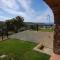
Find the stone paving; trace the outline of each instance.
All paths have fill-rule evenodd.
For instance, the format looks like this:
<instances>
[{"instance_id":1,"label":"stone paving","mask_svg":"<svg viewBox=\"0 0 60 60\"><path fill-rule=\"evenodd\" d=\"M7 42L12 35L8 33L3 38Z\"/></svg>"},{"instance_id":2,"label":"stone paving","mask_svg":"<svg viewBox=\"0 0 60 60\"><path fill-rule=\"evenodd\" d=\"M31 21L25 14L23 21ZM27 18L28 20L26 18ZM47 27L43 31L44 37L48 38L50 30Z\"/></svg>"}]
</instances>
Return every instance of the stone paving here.
<instances>
[{"instance_id":1,"label":"stone paving","mask_svg":"<svg viewBox=\"0 0 60 60\"><path fill-rule=\"evenodd\" d=\"M54 32L43 32L37 31L39 32L35 31L31 31L27 30L27 31L20 32L12 35L8 37L10 38L14 38L22 40L27 41L38 43L38 45L37 46L32 49L39 52L41 52L51 55L51 54L53 50L53 38ZM43 44L44 45L44 49L42 50L41 50L37 47L39 47Z\"/></svg>"},{"instance_id":2,"label":"stone paving","mask_svg":"<svg viewBox=\"0 0 60 60\"><path fill-rule=\"evenodd\" d=\"M14 34L9 36L9 38L14 38L22 40L27 41L38 43L38 45L37 46L32 49L39 52L41 52L51 55L51 54L53 50L53 38L54 32L43 32L37 31L39 32L35 31L31 31L27 30L28 31L25 31L17 33ZM44 49L42 50L38 49L42 46L40 45L44 45ZM6 36L3 38L6 39ZM1 41L1 36L0 39Z\"/></svg>"},{"instance_id":3,"label":"stone paving","mask_svg":"<svg viewBox=\"0 0 60 60\"><path fill-rule=\"evenodd\" d=\"M12 35L8 37L10 38L14 38L26 41L28 41L37 43L41 43L45 45L46 47L53 48L52 44L53 46L53 32L43 32L37 31L39 32L35 31L31 31L27 30L27 31L20 32Z\"/></svg>"}]
</instances>

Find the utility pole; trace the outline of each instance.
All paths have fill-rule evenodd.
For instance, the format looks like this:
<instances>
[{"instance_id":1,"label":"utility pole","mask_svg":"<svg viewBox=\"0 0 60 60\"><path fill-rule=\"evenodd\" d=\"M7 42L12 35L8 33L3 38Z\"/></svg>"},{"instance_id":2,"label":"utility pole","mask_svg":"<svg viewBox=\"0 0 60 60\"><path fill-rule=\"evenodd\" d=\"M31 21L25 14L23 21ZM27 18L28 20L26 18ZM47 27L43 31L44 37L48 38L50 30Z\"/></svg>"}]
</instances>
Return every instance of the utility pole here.
<instances>
[{"instance_id":1,"label":"utility pole","mask_svg":"<svg viewBox=\"0 0 60 60\"><path fill-rule=\"evenodd\" d=\"M49 25L50 27L50 15L48 15Z\"/></svg>"},{"instance_id":2,"label":"utility pole","mask_svg":"<svg viewBox=\"0 0 60 60\"><path fill-rule=\"evenodd\" d=\"M50 15L48 15L49 25L49 30L50 28ZM49 33L49 39L51 37L50 34L50 30Z\"/></svg>"}]
</instances>

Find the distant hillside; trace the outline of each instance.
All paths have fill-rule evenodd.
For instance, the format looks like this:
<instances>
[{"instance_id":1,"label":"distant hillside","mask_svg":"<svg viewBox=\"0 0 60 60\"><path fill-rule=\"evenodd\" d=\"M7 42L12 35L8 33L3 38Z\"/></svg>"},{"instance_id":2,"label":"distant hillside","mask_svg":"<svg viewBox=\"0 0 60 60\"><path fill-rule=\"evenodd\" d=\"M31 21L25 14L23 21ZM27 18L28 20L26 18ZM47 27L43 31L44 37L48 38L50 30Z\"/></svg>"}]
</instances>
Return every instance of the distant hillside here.
<instances>
[{"instance_id":1,"label":"distant hillside","mask_svg":"<svg viewBox=\"0 0 60 60\"><path fill-rule=\"evenodd\" d=\"M0 25L4 24L6 22L0 21Z\"/></svg>"},{"instance_id":2,"label":"distant hillside","mask_svg":"<svg viewBox=\"0 0 60 60\"><path fill-rule=\"evenodd\" d=\"M43 25L55 25L53 23L47 24L49 23L39 23L29 22L25 22L25 24L30 25L36 25L34 24Z\"/></svg>"}]
</instances>

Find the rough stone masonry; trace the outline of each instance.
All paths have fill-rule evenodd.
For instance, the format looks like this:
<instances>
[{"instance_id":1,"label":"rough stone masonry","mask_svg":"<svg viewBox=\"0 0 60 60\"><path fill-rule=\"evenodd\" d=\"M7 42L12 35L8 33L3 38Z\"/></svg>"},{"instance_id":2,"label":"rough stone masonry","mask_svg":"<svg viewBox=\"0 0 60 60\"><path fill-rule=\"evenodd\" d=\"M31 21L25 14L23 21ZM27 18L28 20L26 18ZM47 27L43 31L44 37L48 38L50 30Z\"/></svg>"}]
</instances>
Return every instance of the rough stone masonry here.
<instances>
[{"instance_id":1,"label":"rough stone masonry","mask_svg":"<svg viewBox=\"0 0 60 60\"><path fill-rule=\"evenodd\" d=\"M44 0L49 6L52 10L54 14L54 22L55 24L54 35L53 48L53 52L57 54L60 54L60 0Z\"/></svg>"}]
</instances>

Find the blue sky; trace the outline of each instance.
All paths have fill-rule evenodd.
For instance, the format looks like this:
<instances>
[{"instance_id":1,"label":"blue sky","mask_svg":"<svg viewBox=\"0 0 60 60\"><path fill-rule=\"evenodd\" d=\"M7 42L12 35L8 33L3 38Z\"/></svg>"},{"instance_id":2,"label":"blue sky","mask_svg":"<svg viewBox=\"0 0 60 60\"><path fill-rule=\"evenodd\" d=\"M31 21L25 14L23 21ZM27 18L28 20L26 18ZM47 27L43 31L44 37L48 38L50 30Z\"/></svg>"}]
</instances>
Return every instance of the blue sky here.
<instances>
[{"instance_id":1,"label":"blue sky","mask_svg":"<svg viewBox=\"0 0 60 60\"><path fill-rule=\"evenodd\" d=\"M42 1L44 0L0 0L0 21L4 21L8 19L10 19L17 16L21 16L24 17L25 20L23 21L28 22L35 22L48 23L53 23L54 21L54 19L53 14L51 10L48 6L49 5L45 4L46 3Z\"/></svg>"}]
</instances>

